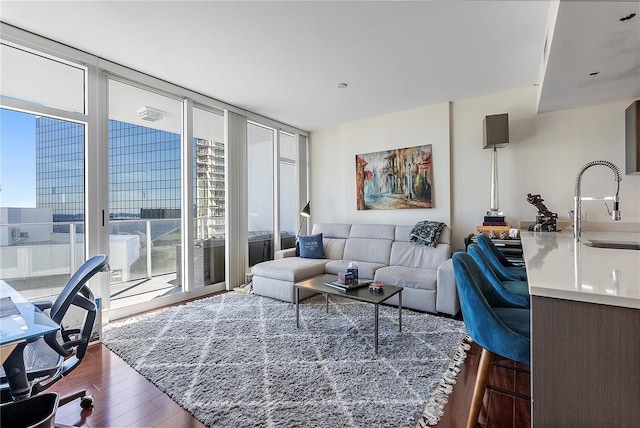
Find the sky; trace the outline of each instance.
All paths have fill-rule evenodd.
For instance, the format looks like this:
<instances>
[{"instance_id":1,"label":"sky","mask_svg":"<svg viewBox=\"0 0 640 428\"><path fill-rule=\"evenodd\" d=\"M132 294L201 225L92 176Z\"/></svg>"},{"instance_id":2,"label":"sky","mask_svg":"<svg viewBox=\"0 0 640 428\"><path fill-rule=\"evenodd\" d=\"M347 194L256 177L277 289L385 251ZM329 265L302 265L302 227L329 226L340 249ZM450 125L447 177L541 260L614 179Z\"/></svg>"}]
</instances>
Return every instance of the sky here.
<instances>
[{"instance_id":1,"label":"sky","mask_svg":"<svg viewBox=\"0 0 640 428\"><path fill-rule=\"evenodd\" d=\"M36 207L36 200L35 121L35 115L13 111L5 109L0 109L0 207Z\"/></svg>"}]
</instances>

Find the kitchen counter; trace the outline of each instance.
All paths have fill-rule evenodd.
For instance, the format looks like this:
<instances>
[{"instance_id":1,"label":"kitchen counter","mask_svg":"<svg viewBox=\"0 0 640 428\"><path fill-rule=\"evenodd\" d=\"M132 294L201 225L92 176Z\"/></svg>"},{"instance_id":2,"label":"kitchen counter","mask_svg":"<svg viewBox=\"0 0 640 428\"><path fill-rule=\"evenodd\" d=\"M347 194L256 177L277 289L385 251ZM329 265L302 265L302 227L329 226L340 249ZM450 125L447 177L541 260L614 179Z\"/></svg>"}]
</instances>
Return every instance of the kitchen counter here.
<instances>
[{"instance_id":1,"label":"kitchen counter","mask_svg":"<svg viewBox=\"0 0 640 428\"><path fill-rule=\"evenodd\" d=\"M637 242L640 238L639 233L601 232L583 232L581 242L576 244L571 231L557 232L523 232L521 237L531 297L531 353L532 427L576 427L617 427L640 426L640 278L640 250L591 247L591 240Z\"/></svg>"},{"instance_id":2,"label":"kitchen counter","mask_svg":"<svg viewBox=\"0 0 640 428\"><path fill-rule=\"evenodd\" d=\"M610 232L595 232L583 231L581 243L575 244L571 230L561 232L522 232L521 239L531 295L558 298L577 301L640 309L640 250L591 247L591 240L608 241L640 242L640 233Z\"/></svg>"}]
</instances>

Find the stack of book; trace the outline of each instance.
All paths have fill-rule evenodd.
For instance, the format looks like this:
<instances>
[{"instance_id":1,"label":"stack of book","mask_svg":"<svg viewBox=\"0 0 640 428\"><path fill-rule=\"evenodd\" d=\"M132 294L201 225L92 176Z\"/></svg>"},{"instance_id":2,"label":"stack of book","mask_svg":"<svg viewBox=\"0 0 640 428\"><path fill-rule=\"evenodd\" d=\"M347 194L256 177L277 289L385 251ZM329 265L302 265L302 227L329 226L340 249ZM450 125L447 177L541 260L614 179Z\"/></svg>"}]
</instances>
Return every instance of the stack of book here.
<instances>
[{"instance_id":1,"label":"stack of book","mask_svg":"<svg viewBox=\"0 0 640 428\"><path fill-rule=\"evenodd\" d=\"M510 225L506 222L506 217L503 215L497 216L499 215L485 215L484 217L483 226L506 226Z\"/></svg>"},{"instance_id":2,"label":"stack of book","mask_svg":"<svg viewBox=\"0 0 640 428\"><path fill-rule=\"evenodd\" d=\"M482 226L477 226L476 234L483 234L488 236L492 238L496 238L503 234L508 235L510 227L504 215L485 215L484 220Z\"/></svg>"},{"instance_id":3,"label":"stack of book","mask_svg":"<svg viewBox=\"0 0 640 428\"><path fill-rule=\"evenodd\" d=\"M325 285L342 291L346 291L351 290L369 285L373 282L369 280L356 280L348 284L341 282L337 281L329 282L325 282Z\"/></svg>"}]
</instances>

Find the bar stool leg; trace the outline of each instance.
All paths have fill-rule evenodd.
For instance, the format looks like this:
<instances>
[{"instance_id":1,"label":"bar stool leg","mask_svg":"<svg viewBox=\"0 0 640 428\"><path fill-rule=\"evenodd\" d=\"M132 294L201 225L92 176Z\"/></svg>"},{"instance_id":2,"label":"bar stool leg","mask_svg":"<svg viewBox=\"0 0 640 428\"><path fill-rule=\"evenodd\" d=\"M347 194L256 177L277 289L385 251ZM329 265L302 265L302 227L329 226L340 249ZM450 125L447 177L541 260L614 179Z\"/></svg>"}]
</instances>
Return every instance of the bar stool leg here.
<instances>
[{"instance_id":1,"label":"bar stool leg","mask_svg":"<svg viewBox=\"0 0 640 428\"><path fill-rule=\"evenodd\" d=\"M483 348L482 350L476 379L467 424L467 428L475 428L477 425L478 416L481 408L488 377L490 364L493 358L493 353Z\"/></svg>"}]
</instances>

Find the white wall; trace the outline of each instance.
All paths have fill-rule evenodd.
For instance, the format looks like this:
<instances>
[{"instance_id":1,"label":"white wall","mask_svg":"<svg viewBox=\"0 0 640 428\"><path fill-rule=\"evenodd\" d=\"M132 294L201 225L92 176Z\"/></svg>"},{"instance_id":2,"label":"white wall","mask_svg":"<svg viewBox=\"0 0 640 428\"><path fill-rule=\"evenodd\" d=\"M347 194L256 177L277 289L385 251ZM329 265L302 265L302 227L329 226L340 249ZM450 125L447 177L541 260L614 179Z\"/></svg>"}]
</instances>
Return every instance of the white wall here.
<instances>
[{"instance_id":1,"label":"white wall","mask_svg":"<svg viewBox=\"0 0 640 428\"><path fill-rule=\"evenodd\" d=\"M311 198L313 205L312 222L346 222L411 224L422 219L441 220L452 226L454 233L454 248L462 248L464 236L474 232L489 208L491 151L482 149L482 121L487 114L509 113L510 145L498 151L500 208L512 225L519 227L521 221L534 221L537 210L525 200L527 193L540 194L548 208L559 215L561 221L569 222L567 211L571 209L577 171L587 162L598 159L613 161L624 172L624 110L632 103L631 99L582 108L536 115L536 87L528 87L451 103L450 112L447 103L352 123L315 132L311 136ZM354 154L433 143L435 194L435 209L379 211L356 211ZM640 175L624 175L620 188L621 205L623 220L627 225L640 222ZM613 195L615 189L614 174L607 168L599 166L588 169L583 178L583 195L596 196ZM604 204L600 202L585 202L582 207L588 222L609 222ZM449 128L451 132L450 169L449 164Z\"/></svg>"},{"instance_id":2,"label":"white wall","mask_svg":"<svg viewBox=\"0 0 640 428\"><path fill-rule=\"evenodd\" d=\"M312 223L329 222L402 224L411 225L424 219L443 221L450 225L450 155L449 132L449 106L447 103L369 119L315 132L310 136L310 168ZM433 209L370 210L356 210L355 155L391 149L411 147L432 144L433 168Z\"/></svg>"}]
</instances>

